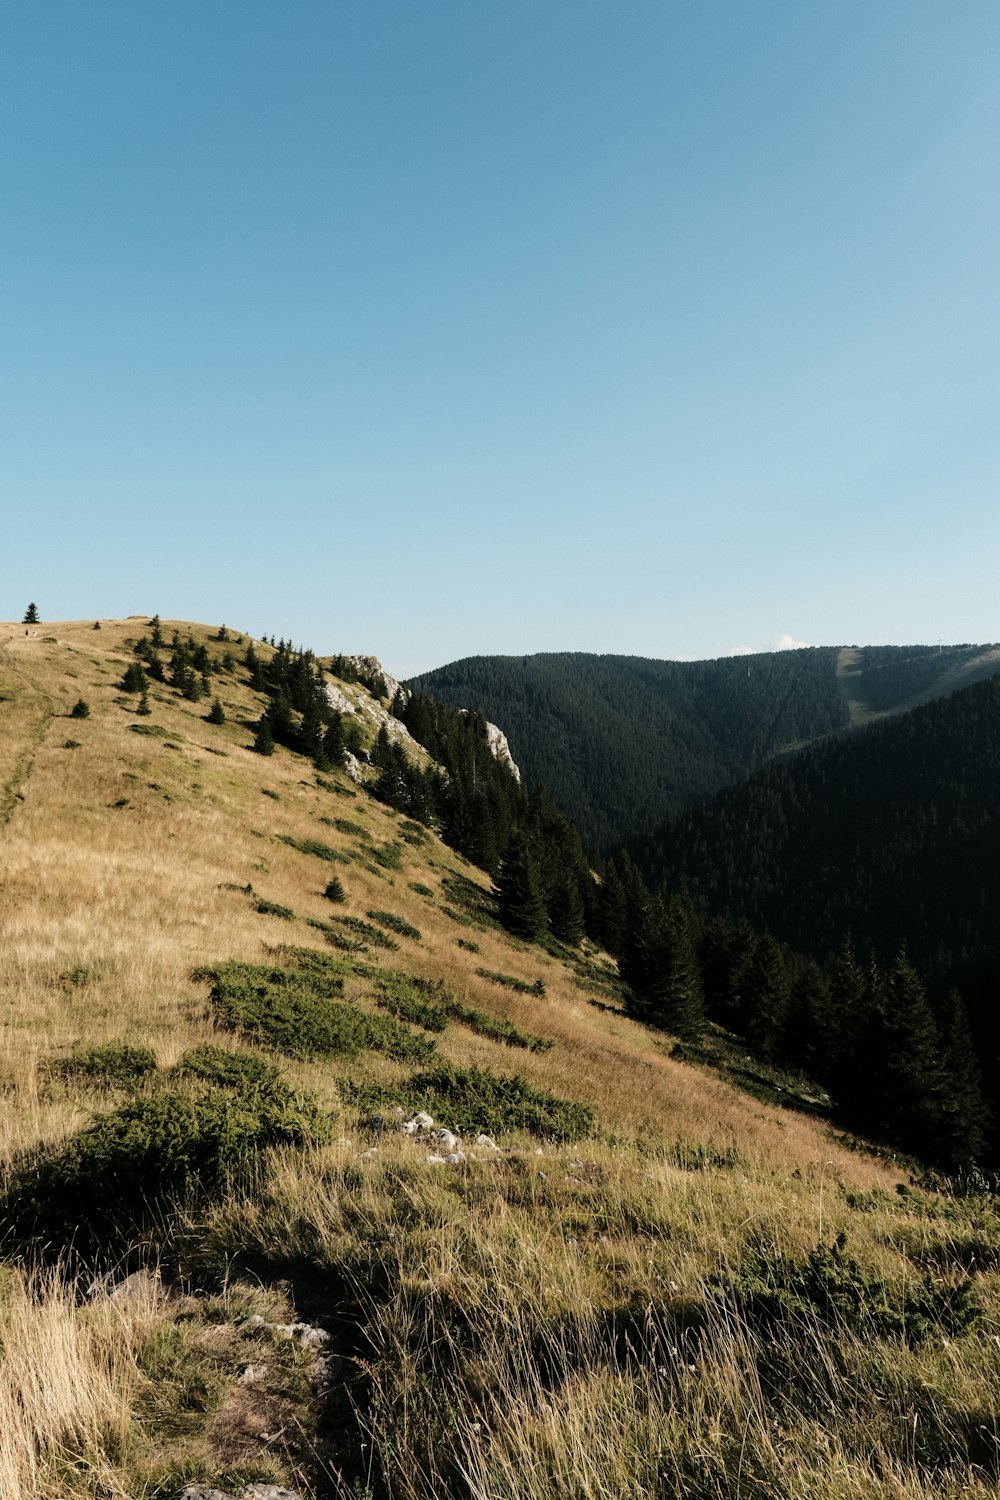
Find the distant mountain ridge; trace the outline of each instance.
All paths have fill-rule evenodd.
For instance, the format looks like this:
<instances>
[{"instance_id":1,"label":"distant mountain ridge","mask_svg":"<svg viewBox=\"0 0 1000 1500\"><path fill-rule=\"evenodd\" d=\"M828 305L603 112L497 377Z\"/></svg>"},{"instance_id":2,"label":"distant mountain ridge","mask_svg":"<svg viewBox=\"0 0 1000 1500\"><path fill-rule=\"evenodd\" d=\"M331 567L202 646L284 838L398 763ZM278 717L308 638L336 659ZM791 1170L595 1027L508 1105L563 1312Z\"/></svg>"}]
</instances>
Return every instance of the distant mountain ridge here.
<instances>
[{"instance_id":1,"label":"distant mountain ridge","mask_svg":"<svg viewBox=\"0 0 1000 1500\"><path fill-rule=\"evenodd\" d=\"M471 707L502 728L529 785L545 784L555 805L575 821L590 848L610 848L648 831L783 755L829 735L904 710L1000 671L1000 647L968 645L820 647L696 662L673 662L637 657L567 653L467 658L413 678L409 685L459 707Z\"/></svg>"}]
</instances>

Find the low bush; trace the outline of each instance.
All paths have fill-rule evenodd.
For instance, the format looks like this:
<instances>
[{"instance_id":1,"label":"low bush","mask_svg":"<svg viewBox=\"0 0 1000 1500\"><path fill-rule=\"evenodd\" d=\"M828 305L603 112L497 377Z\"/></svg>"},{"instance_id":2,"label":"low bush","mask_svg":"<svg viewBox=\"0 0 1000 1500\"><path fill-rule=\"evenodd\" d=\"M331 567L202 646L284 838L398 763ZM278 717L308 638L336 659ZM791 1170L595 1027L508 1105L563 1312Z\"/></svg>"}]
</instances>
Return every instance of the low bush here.
<instances>
[{"instance_id":1,"label":"low bush","mask_svg":"<svg viewBox=\"0 0 1000 1500\"><path fill-rule=\"evenodd\" d=\"M300 852L311 855L328 862L337 862L342 860L341 854L327 845L317 840L309 839L298 839L290 835L278 835L279 841Z\"/></svg>"},{"instance_id":2,"label":"low bush","mask_svg":"<svg viewBox=\"0 0 1000 1500\"><path fill-rule=\"evenodd\" d=\"M385 974L377 981L376 1004L398 1018L437 1034L444 1031L448 1023L448 1014L437 999L447 999L447 993L440 983L399 974Z\"/></svg>"},{"instance_id":3,"label":"low bush","mask_svg":"<svg viewBox=\"0 0 1000 1500\"><path fill-rule=\"evenodd\" d=\"M0 1211L19 1245L53 1256L69 1254L106 1263L117 1259L138 1234L162 1220L170 1203L212 1196L247 1178L259 1150L271 1145L315 1139L314 1126L324 1126L318 1113L308 1122L296 1108L268 1095L244 1096L229 1089L209 1088L199 1095L168 1089L105 1115L57 1149L21 1162L0 1191Z\"/></svg>"},{"instance_id":4,"label":"low bush","mask_svg":"<svg viewBox=\"0 0 1000 1500\"><path fill-rule=\"evenodd\" d=\"M51 1077L63 1080L77 1080L106 1088L135 1089L157 1070L156 1055L148 1048L121 1042L113 1042L102 1046L80 1049L66 1056L48 1060L44 1065L44 1072Z\"/></svg>"},{"instance_id":5,"label":"low bush","mask_svg":"<svg viewBox=\"0 0 1000 1500\"><path fill-rule=\"evenodd\" d=\"M466 1006L455 1000L449 1000L446 1007L448 1015L479 1035L505 1045L526 1049L536 1053L547 1051L555 1044L552 1040L522 1033L511 1023Z\"/></svg>"},{"instance_id":6,"label":"low bush","mask_svg":"<svg viewBox=\"0 0 1000 1500\"><path fill-rule=\"evenodd\" d=\"M390 951L398 951L399 945L383 931L370 923L358 918L347 915L329 918L329 926L334 924L356 935L361 942Z\"/></svg>"},{"instance_id":7,"label":"low bush","mask_svg":"<svg viewBox=\"0 0 1000 1500\"><path fill-rule=\"evenodd\" d=\"M212 1005L218 1023L263 1046L268 1046L295 1058L328 1055L355 1056L365 1050L380 1051L397 1060L418 1060L429 1055L434 1045L425 1038L416 1037L388 1018L367 1015L333 998L342 993L343 979L322 969L296 970L233 962L210 971Z\"/></svg>"},{"instance_id":8,"label":"low bush","mask_svg":"<svg viewBox=\"0 0 1000 1500\"><path fill-rule=\"evenodd\" d=\"M350 938L340 929L327 922L308 916L305 921L312 928L322 933L323 937L330 946L347 953L368 953L368 948L364 943L358 940Z\"/></svg>"},{"instance_id":9,"label":"low bush","mask_svg":"<svg viewBox=\"0 0 1000 1500\"><path fill-rule=\"evenodd\" d=\"M376 864L385 869L394 871L400 869L402 853L401 846L396 842L389 842L371 849L371 855Z\"/></svg>"},{"instance_id":10,"label":"low bush","mask_svg":"<svg viewBox=\"0 0 1000 1500\"><path fill-rule=\"evenodd\" d=\"M926 1275L918 1286L903 1288L868 1270L846 1254L846 1236L842 1233L831 1246L820 1242L804 1261L758 1249L750 1251L736 1268L716 1276L710 1285L718 1299L737 1311L739 1317L770 1340L777 1333L819 1325L832 1332L845 1329L862 1338L878 1337L901 1339L913 1348L932 1336L953 1337L971 1327L979 1315L971 1278L963 1277L946 1282Z\"/></svg>"},{"instance_id":11,"label":"low bush","mask_svg":"<svg viewBox=\"0 0 1000 1500\"><path fill-rule=\"evenodd\" d=\"M334 818L331 823L339 832L370 842L372 836L368 829L359 824L343 818Z\"/></svg>"},{"instance_id":12,"label":"low bush","mask_svg":"<svg viewBox=\"0 0 1000 1500\"><path fill-rule=\"evenodd\" d=\"M130 724L128 727L131 732L148 737L155 737L165 739L169 738L169 731L157 725L137 724Z\"/></svg>"},{"instance_id":13,"label":"low bush","mask_svg":"<svg viewBox=\"0 0 1000 1500\"><path fill-rule=\"evenodd\" d=\"M420 941L422 933L417 928L404 919L390 912L378 910L369 910L365 913L369 919L381 926L387 928L393 932L416 941Z\"/></svg>"},{"instance_id":14,"label":"low bush","mask_svg":"<svg viewBox=\"0 0 1000 1500\"><path fill-rule=\"evenodd\" d=\"M426 898L433 898L434 894L433 890L424 883L415 881L412 881L408 883L408 888L415 893Z\"/></svg>"},{"instance_id":15,"label":"low bush","mask_svg":"<svg viewBox=\"0 0 1000 1500\"><path fill-rule=\"evenodd\" d=\"M480 945L474 941L460 938L457 941L459 947L466 951L476 954L480 952Z\"/></svg>"},{"instance_id":16,"label":"low bush","mask_svg":"<svg viewBox=\"0 0 1000 1500\"><path fill-rule=\"evenodd\" d=\"M544 981L540 978L529 984L513 976L479 967L476 971L477 975L492 983L519 993L544 997L545 993Z\"/></svg>"},{"instance_id":17,"label":"low bush","mask_svg":"<svg viewBox=\"0 0 1000 1500\"><path fill-rule=\"evenodd\" d=\"M263 898L258 898L254 904L254 910L261 914L273 916L286 920L294 920L295 912L290 908Z\"/></svg>"},{"instance_id":18,"label":"low bush","mask_svg":"<svg viewBox=\"0 0 1000 1500\"><path fill-rule=\"evenodd\" d=\"M408 843L416 847L430 842L430 835L428 829L421 824L410 819L404 819L399 826L400 835Z\"/></svg>"},{"instance_id":19,"label":"low bush","mask_svg":"<svg viewBox=\"0 0 1000 1500\"><path fill-rule=\"evenodd\" d=\"M446 1121L451 1128L467 1133L484 1132L494 1135L513 1130L523 1130L535 1135L560 1141L572 1141L593 1132L594 1112L589 1106L535 1090L520 1076L497 1075L482 1069L463 1070L445 1066L413 1076L403 1091L412 1108L423 1108Z\"/></svg>"}]
</instances>

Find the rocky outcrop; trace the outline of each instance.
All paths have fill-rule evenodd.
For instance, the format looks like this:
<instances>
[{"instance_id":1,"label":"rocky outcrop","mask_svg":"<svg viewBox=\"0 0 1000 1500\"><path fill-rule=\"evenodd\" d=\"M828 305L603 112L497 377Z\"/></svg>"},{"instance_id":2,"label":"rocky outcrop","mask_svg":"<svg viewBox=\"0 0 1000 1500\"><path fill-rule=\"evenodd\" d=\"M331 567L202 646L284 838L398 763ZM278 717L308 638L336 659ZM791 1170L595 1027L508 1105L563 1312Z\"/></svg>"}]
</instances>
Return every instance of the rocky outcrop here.
<instances>
[{"instance_id":1,"label":"rocky outcrop","mask_svg":"<svg viewBox=\"0 0 1000 1500\"><path fill-rule=\"evenodd\" d=\"M521 775L519 768L512 756L506 735L498 726L486 721L487 743L491 752L499 763L507 767L516 780L520 783ZM468 714L470 710L462 709L459 713Z\"/></svg>"},{"instance_id":2,"label":"rocky outcrop","mask_svg":"<svg viewBox=\"0 0 1000 1500\"><path fill-rule=\"evenodd\" d=\"M426 754L403 723L397 719L363 687L328 681L326 685L327 698L332 708L344 715L352 716L370 727L376 736L382 728L392 742L401 744L413 759L422 764L426 761ZM353 660L376 660L373 658L352 658Z\"/></svg>"}]
</instances>

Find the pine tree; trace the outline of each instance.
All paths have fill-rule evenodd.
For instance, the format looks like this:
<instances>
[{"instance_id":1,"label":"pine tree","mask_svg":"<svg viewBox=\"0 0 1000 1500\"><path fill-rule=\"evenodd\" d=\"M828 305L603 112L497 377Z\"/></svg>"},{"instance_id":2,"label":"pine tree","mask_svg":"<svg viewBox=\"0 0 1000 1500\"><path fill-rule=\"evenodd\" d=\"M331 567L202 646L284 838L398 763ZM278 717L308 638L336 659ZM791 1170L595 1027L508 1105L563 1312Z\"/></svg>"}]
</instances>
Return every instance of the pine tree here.
<instances>
[{"instance_id":1,"label":"pine tree","mask_svg":"<svg viewBox=\"0 0 1000 1500\"><path fill-rule=\"evenodd\" d=\"M226 717L224 709L220 699L215 697L210 712L206 717L206 721L214 725L223 725L226 721Z\"/></svg>"},{"instance_id":2,"label":"pine tree","mask_svg":"<svg viewBox=\"0 0 1000 1500\"><path fill-rule=\"evenodd\" d=\"M141 664L137 661L133 661L126 669L120 684L121 691L133 693L140 693L145 690L147 683L146 675Z\"/></svg>"},{"instance_id":3,"label":"pine tree","mask_svg":"<svg viewBox=\"0 0 1000 1500\"><path fill-rule=\"evenodd\" d=\"M23 617L22 623L31 625L40 623L36 604L31 601Z\"/></svg>"},{"instance_id":4,"label":"pine tree","mask_svg":"<svg viewBox=\"0 0 1000 1500\"><path fill-rule=\"evenodd\" d=\"M325 887L323 893L326 898L332 902L337 903L342 903L345 899L345 893L341 880L336 876L332 876Z\"/></svg>"},{"instance_id":5,"label":"pine tree","mask_svg":"<svg viewBox=\"0 0 1000 1500\"><path fill-rule=\"evenodd\" d=\"M259 754L269 756L274 753L275 742L270 720L266 712L261 718L258 723L252 748Z\"/></svg>"},{"instance_id":6,"label":"pine tree","mask_svg":"<svg viewBox=\"0 0 1000 1500\"><path fill-rule=\"evenodd\" d=\"M647 903L641 927L623 965L623 974L632 992L631 1011L641 1020L685 1038L695 1038L704 1028L704 1006L700 970L697 957L697 920L688 902L679 896L667 902L652 900Z\"/></svg>"},{"instance_id":7,"label":"pine tree","mask_svg":"<svg viewBox=\"0 0 1000 1500\"><path fill-rule=\"evenodd\" d=\"M580 942L584 931L584 905L580 889L580 882L575 872L570 871L557 884L550 899L548 910L551 931L558 940L574 947Z\"/></svg>"},{"instance_id":8,"label":"pine tree","mask_svg":"<svg viewBox=\"0 0 1000 1500\"><path fill-rule=\"evenodd\" d=\"M516 832L511 838L500 867L496 888L500 921L509 932L528 941L537 941L544 935L546 927L546 911L538 879L537 868L530 845L522 834Z\"/></svg>"},{"instance_id":9,"label":"pine tree","mask_svg":"<svg viewBox=\"0 0 1000 1500\"><path fill-rule=\"evenodd\" d=\"M980 1071L964 1005L957 990L952 989L947 997L942 1028L942 1058L946 1085L941 1111L940 1161L950 1169L969 1168L984 1161L990 1122L989 1112L984 1102Z\"/></svg>"},{"instance_id":10,"label":"pine tree","mask_svg":"<svg viewBox=\"0 0 1000 1500\"><path fill-rule=\"evenodd\" d=\"M135 710L136 714L140 716L147 716L151 714L151 709L149 701L148 692L144 689L142 693L138 704Z\"/></svg>"},{"instance_id":11,"label":"pine tree","mask_svg":"<svg viewBox=\"0 0 1000 1500\"><path fill-rule=\"evenodd\" d=\"M164 645L160 617L156 613L149 623L152 631L151 640L151 645L154 650L160 650Z\"/></svg>"},{"instance_id":12,"label":"pine tree","mask_svg":"<svg viewBox=\"0 0 1000 1500\"><path fill-rule=\"evenodd\" d=\"M86 701L81 698L76 702L71 711L70 716L75 719L83 719L89 717L90 713L90 708Z\"/></svg>"}]
</instances>

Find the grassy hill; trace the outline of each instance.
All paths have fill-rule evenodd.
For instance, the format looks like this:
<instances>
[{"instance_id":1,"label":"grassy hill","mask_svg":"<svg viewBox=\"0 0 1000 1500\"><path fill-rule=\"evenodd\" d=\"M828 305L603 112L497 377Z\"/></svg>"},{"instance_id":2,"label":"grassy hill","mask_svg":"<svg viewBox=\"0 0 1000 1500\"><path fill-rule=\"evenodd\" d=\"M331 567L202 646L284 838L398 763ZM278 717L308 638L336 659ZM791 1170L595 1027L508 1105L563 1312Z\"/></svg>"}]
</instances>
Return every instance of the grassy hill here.
<instances>
[{"instance_id":1,"label":"grassy hill","mask_svg":"<svg viewBox=\"0 0 1000 1500\"><path fill-rule=\"evenodd\" d=\"M621 1015L612 965L599 951L517 944L494 922L488 879L424 830L374 801L342 772L325 773L281 747L269 759L248 749L261 705L232 645L206 627L164 623L207 648L226 722L206 723L207 703L154 683L147 717L119 685L146 620L0 627L0 1018L3 1274L0 1280L0 1491L6 1500L173 1500L194 1480L236 1495L263 1480L315 1497L638 1500L642 1497L925 1497L994 1495L1000 1466L1000 1217L988 1192L954 1196L904 1164L836 1137L818 1114L775 1105L673 1055L672 1040ZM463 1143L403 1133L402 1121L422 1108ZM323 894L336 875L345 899Z\"/></svg>"},{"instance_id":2,"label":"grassy hill","mask_svg":"<svg viewBox=\"0 0 1000 1500\"><path fill-rule=\"evenodd\" d=\"M591 847L613 848L809 742L947 693L1000 671L1000 648L979 646L914 646L910 647L814 648L698 662L679 662L577 653L549 653L523 657L470 657L421 675L412 685L454 705L477 710L506 731L514 757L531 783L544 782L556 806L575 821Z\"/></svg>"}]
</instances>

